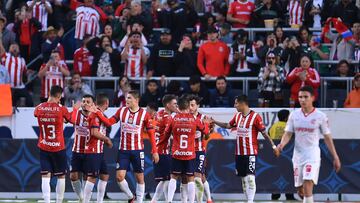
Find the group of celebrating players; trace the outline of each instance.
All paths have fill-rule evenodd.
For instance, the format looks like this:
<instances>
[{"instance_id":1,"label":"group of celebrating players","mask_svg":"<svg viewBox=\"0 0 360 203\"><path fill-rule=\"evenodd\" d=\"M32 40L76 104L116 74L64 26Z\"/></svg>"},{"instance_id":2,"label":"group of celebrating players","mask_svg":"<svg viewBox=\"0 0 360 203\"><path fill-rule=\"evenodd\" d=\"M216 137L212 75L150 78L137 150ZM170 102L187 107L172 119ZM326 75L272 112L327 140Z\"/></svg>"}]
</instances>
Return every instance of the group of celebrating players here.
<instances>
[{"instance_id":1,"label":"group of celebrating players","mask_svg":"<svg viewBox=\"0 0 360 203\"><path fill-rule=\"evenodd\" d=\"M98 94L95 99L90 95L83 96L81 103L74 104L72 113L59 103L63 92L60 86L53 86L50 91L49 101L40 104L35 108L34 115L38 120L40 131L38 146L40 150L40 159L42 179L41 189L45 203L50 203L50 181L51 175L57 176L56 193L56 202L63 202L65 187L65 176L67 172L67 160L63 132L63 124L64 120L73 124L75 131L70 170L70 177L72 186L80 201L86 203L90 202L93 189L97 180L97 202L103 202L106 187L109 177L103 151L104 144L111 148L113 144L106 132L106 128L119 122L121 131L116 164L116 180L120 188L131 202L143 202L145 190L144 173L144 154L143 131L147 132L151 146L151 152L154 165L154 175L158 183L151 202L156 203L163 195L166 202L172 202L176 191L177 179L181 181L181 196L182 202L202 202L204 193L207 202L212 202L209 184L206 180L205 173L206 158L205 147L205 141L213 130L215 124L223 128L235 129L236 137L235 157L236 173L241 177L243 190L248 202L253 202L256 190L255 173L256 158L258 151L257 136L259 132L268 140L273 149L275 156L279 156L282 150L289 141L293 133L296 134L293 160L295 185L299 195L307 203L313 202L312 189L317 182L320 166L320 153L319 144L320 134L324 135L325 142L334 158L334 166L336 171L340 171L340 161L335 149L331 136L326 115L313 107L314 91L311 87L305 86L300 89L299 96L301 107L290 115L283 138L277 147L270 138L259 114L250 109L245 95L236 97L234 106L237 112L229 123L224 123L217 121L202 114L198 111L201 100L197 95L184 95L179 98L173 95L164 95L163 100L164 109L154 113L139 106L140 97L138 91L130 91L126 97L126 106L119 108L112 117L107 118L104 114L109 105L109 98L104 94ZM130 163L137 183L135 196L131 191L125 178L127 172L130 168Z\"/></svg>"}]
</instances>

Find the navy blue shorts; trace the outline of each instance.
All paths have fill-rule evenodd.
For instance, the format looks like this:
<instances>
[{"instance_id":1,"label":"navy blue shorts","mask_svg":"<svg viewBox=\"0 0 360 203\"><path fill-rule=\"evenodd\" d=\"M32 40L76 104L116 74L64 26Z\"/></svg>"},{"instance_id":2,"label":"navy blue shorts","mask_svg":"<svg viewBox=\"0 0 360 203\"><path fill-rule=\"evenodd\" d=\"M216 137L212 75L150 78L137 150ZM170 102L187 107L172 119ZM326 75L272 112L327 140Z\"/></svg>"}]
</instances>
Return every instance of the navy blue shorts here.
<instances>
[{"instance_id":1,"label":"navy blue shorts","mask_svg":"<svg viewBox=\"0 0 360 203\"><path fill-rule=\"evenodd\" d=\"M236 169L236 174L239 176L244 177L248 175L255 175L256 163L256 155L236 155L235 159Z\"/></svg>"},{"instance_id":2,"label":"navy blue shorts","mask_svg":"<svg viewBox=\"0 0 360 203\"><path fill-rule=\"evenodd\" d=\"M127 172L130 168L130 162L133 169L133 172L138 173L143 173L144 171L145 155L143 150L118 150L118 154L117 161L116 170L127 170Z\"/></svg>"},{"instance_id":3,"label":"navy blue shorts","mask_svg":"<svg viewBox=\"0 0 360 203\"><path fill-rule=\"evenodd\" d=\"M65 175L67 171L68 166L67 165L67 160L66 151L65 149L57 152L51 152L45 151L40 149L40 156L41 174L44 174L51 173L55 176L58 176Z\"/></svg>"},{"instance_id":4,"label":"navy blue shorts","mask_svg":"<svg viewBox=\"0 0 360 203\"><path fill-rule=\"evenodd\" d=\"M205 174L205 164L206 156L205 151L196 151L195 168L195 172L203 174Z\"/></svg>"},{"instance_id":5,"label":"navy blue shorts","mask_svg":"<svg viewBox=\"0 0 360 203\"><path fill-rule=\"evenodd\" d=\"M159 157L159 161L158 163L153 165L154 169L154 172L155 180L160 181L170 180L171 159L171 155L165 154L160 154Z\"/></svg>"},{"instance_id":6,"label":"navy blue shorts","mask_svg":"<svg viewBox=\"0 0 360 203\"><path fill-rule=\"evenodd\" d=\"M70 172L80 172L85 173L85 153L81 153L73 152L72 154L70 168Z\"/></svg>"},{"instance_id":7,"label":"navy blue shorts","mask_svg":"<svg viewBox=\"0 0 360 203\"><path fill-rule=\"evenodd\" d=\"M194 175L195 167L195 159L187 160L181 160L173 158L172 157L171 166L172 170L171 171L172 174L177 174L190 175L190 176Z\"/></svg>"},{"instance_id":8,"label":"navy blue shorts","mask_svg":"<svg viewBox=\"0 0 360 203\"><path fill-rule=\"evenodd\" d=\"M104 158L104 153L90 153L85 155L85 174L88 176L94 177L98 177L100 173L101 174L108 174L107 167L107 165Z\"/></svg>"}]
</instances>

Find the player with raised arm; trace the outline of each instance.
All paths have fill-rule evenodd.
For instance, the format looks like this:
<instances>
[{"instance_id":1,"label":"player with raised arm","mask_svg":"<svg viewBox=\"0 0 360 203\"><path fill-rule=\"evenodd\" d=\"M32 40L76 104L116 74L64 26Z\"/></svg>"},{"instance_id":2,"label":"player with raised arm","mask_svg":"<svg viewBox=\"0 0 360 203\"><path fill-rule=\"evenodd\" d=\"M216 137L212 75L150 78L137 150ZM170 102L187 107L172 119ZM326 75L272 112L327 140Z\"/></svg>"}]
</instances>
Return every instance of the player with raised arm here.
<instances>
[{"instance_id":1,"label":"player with raised arm","mask_svg":"<svg viewBox=\"0 0 360 203\"><path fill-rule=\"evenodd\" d=\"M85 169L87 180L84 189L84 203L89 203L92 195L92 191L98 177L99 179L97 185L97 203L102 203L103 201L107 183L109 176L106 163L104 156L103 148L104 142L110 149L113 145L109 137L106 136L106 128L105 124L100 121L96 114L92 113L89 117L89 121L90 135L86 141L85 152ZM96 104L101 114L108 109L109 105L109 101L108 97L104 94L98 94L96 98Z\"/></svg>"},{"instance_id":2,"label":"player with raised arm","mask_svg":"<svg viewBox=\"0 0 360 203\"><path fill-rule=\"evenodd\" d=\"M90 135L89 122L89 117L90 113L89 109L94 103L94 97L91 95L85 95L82 97L81 108L77 112L75 117L74 128L74 141L72 149L72 154L70 168L70 178L72 187L74 191L78 197L80 202L83 202L83 185L81 181L81 173L83 176L84 180L86 180L84 168L85 166L85 144L87 139Z\"/></svg>"},{"instance_id":3,"label":"player with raised arm","mask_svg":"<svg viewBox=\"0 0 360 203\"><path fill-rule=\"evenodd\" d=\"M218 121L212 120L215 124L223 128L231 129L232 128L236 128L236 137L235 160L236 169L237 175L241 177L243 190L246 197L248 203L252 203L254 199L256 191L255 173L256 159L258 152L258 141L257 139L259 131L267 141L268 140L272 147L276 156L279 152L267 132L260 115L249 108L247 96L245 95L235 97L234 106L238 112L234 116L229 123L223 123Z\"/></svg>"},{"instance_id":4,"label":"player with raised arm","mask_svg":"<svg viewBox=\"0 0 360 203\"><path fill-rule=\"evenodd\" d=\"M120 141L118 153L116 179L121 190L127 195L129 202L133 202L135 198L131 191L125 178L127 170L128 170L131 163L137 184L136 187L136 202L142 203L145 191L144 172L144 165L145 159L143 138L142 131L146 128L152 148L151 152L153 160L156 164L158 162L159 158L156 145L154 131L151 120L151 116L144 109L139 107L140 96L138 91L132 90L128 92L126 99L126 107L121 107L109 120L97 112L97 116L108 126L112 125L120 121L121 132L120 133Z\"/></svg>"},{"instance_id":5,"label":"player with raised arm","mask_svg":"<svg viewBox=\"0 0 360 203\"><path fill-rule=\"evenodd\" d=\"M341 164L332 139L326 114L317 109L313 105L313 101L315 100L314 89L309 86L304 86L299 89L298 97L301 108L293 111L290 115L286 125L284 134L279 145L276 147L280 152L290 140L293 134L295 134L295 143L293 157L292 159L294 172L294 179L295 187L297 188L299 196L303 198L303 203L313 203L313 188L317 183L319 175L320 165L321 162L319 142L321 133L324 137L324 141L333 157L333 164L336 172L340 172Z\"/></svg>"},{"instance_id":6,"label":"player with raised arm","mask_svg":"<svg viewBox=\"0 0 360 203\"><path fill-rule=\"evenodd\" d=\"M198 130L205 134L209 133L208 125L204 125L200 120L190 113L190 105L187 96L183 96L179 98L178 103L179 112L170 120L168 125L165 130L165 141L169 138L172 133L173 137L172 150L171 173L171 178L169 182L168 189L168 202L172 202L176 189L176 180L182 176L180 175L187 175L189 203L193 203L195 199L195 185L194 181L195 161L196 156L195 151L195 139L196 131ZM159 144L163 143L160 140Z\"/></svg>"},{"instance_id":7,"label":"player with raised arm","mask_svg":"<svg viewBox=\"0 0 360 203\"><path fill-rule=\"evenodd\" d=\"M68 112L67 108L61 105L60 102L62 96L63 90L60 86L52 86L50 90L50 96L47 101L40 104L34 109L34 115L37 119L40 130L38 145L40 149L40 161L42 180L41 189L45 203L50 203L50 195L51 191L50 184L51 175L57 176L56 193L56 202L59 203L63 201L65 188L65 175L67 171L67 159L64 139L63 130L63 125L64 119L69 122L73 122L73 114Z\"/></svg>"}]
</instances>

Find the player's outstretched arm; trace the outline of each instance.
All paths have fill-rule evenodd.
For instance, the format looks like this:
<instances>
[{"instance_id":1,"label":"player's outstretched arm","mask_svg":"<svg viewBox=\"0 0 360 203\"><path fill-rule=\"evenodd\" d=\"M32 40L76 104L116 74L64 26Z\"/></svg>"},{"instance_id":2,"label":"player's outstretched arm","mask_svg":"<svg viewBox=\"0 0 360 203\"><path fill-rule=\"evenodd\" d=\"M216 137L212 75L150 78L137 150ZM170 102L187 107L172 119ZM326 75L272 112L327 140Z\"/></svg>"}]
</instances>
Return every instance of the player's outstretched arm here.
<instances>
[{"instance_id":1,"label":"player's outstretched arm","mask_svg":"<svg viewBox=\"0 0 360 203\"><path fill-rule=\"evenodd\" d=\"M220 122L215 120L212 118L211 117L212 122L216 124L217 125L222 128L230 129L233 127L228 123Z\"/></svg>"},{"instance_id":2,"label":"player's outstretched arm","mask_svg":"<svg viewBox=\"0 0 360 203\"><path fill-rule=\"evenodd\" d=\"M341 167L341 163L335 147L333 141L331 134L324 134L324 141L327 146L328 149L332 155L333 159L333 163L335 171L338 172L340 171Z\"/></svg>"},{"instance_id":3,"label":"player's outstretched arm","mask_svg":"<svg viewBox=\"0 0 360 203\"><path fill-rule=\"evenodd\" d=\"M271 145L275 155L276 156L278 157L280 154L279 148L278 150L277 148L273 141L269 135L266 131L266 129L262 130L264 131L261 131L262 136L267 140L268 140L268 141Z\"/></svg>"},{"instance_id":4,"label":"player's outstretched arm","mask_svg":"<svg viewBox=\"0 0 360 203\"><path fill-rule=\"evenodd\" d=\"M281 142L278 144L277 149L281 152L283 149L288 143L290 141L292 136L292 132L285 131L281 139Z\"/></svg>"},{"instance_id":5,"label":"player's outstretched arm","mask_svg":"<svg viewBox=\"0 0 360 203\"><path fill-rule=\"evenodd\" d=\"M102 135L99 131L99 128L91 128L91 136L92 136L100 140L104 141L105 144L110 148L112 148L113 145L111 139L106 136Z\"/></svg>"}]
</instances>

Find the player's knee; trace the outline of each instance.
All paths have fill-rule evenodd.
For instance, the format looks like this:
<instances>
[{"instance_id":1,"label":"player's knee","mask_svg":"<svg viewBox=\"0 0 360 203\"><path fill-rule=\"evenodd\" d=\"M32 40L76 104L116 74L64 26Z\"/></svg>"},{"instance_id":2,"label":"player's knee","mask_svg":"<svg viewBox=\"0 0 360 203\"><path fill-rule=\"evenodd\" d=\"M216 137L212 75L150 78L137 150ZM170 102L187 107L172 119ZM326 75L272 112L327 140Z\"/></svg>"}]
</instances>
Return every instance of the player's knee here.
<instances>
[{"instance_id":1,"label":"player's knee","mask_svg":"<svg viewBox=\"0 0 360 203\"><path fill-rule=\"evenodd\" d=\"M100 179L103 181L108 181L109 179L109 175L107 174L100 174Z\"/></svg>"},{"instance_id":2,"label":"player's knee","mask_svg":"<svg viewBox=\"0 0 360 203\"><path fill-rule=\"evenodd\" d=\"M117 182L121 182L126 178L124 176L118 175L116 177Z\"/></svg>"},{"instance_id":3,"label":"player's knee","mask_svg":"<svg viewBox=\"0 0 360 203\"><path fill-rule=\"evenodd\" d=\"M77 181L79 178L77 173L72 172L71 174L70 172L70 180L73 181Z\"/></svg>"},{"instance_id":4,"label":"player's knee","mask_svg":"<svg viewBox=\"0 0 360 203\"><path fill-rule=\"evenodd\" d=\"M248 175L246 178L247 182L249 186L249 188L253 188L252 189L256 188L256 184L255 177L254 175Z\"/></svg>"},{"instance_id":5,"label":"player's knee","mask_svg":"<svg viewBox=\"0 0 360 203\"><path fill-rule=\"evenodd\" d=\"M298 187L297 190L297 192L300 198L303 199L304 195L304 192L303 187Z\"/></svg>"}]
</instances>

